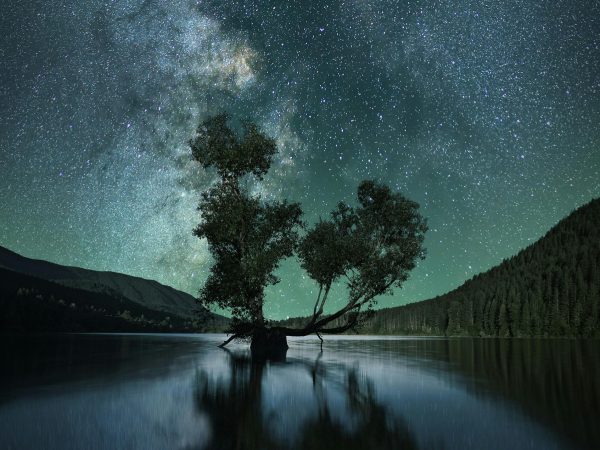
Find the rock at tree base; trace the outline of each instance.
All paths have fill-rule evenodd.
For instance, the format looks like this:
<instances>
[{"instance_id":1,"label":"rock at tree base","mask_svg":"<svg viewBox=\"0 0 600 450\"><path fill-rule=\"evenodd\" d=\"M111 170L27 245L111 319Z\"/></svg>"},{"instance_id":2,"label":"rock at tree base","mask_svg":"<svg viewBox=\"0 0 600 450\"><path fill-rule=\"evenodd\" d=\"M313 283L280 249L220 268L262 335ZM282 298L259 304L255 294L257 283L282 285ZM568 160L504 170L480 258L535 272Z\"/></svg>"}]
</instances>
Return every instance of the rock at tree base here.
<instances>
[{"instance_id":1,"label":"rock at tree base","mask_svg":"<svg viewBox=\"0 0 600 450\"><path fill-rule=\"evenodd\" d=\"M251 349L251 354L253 359L258 360L281 361L285 361L288 347L285 334L262 328L264 329L257 329L252 336Z\"/></svg>"}]
</instances>

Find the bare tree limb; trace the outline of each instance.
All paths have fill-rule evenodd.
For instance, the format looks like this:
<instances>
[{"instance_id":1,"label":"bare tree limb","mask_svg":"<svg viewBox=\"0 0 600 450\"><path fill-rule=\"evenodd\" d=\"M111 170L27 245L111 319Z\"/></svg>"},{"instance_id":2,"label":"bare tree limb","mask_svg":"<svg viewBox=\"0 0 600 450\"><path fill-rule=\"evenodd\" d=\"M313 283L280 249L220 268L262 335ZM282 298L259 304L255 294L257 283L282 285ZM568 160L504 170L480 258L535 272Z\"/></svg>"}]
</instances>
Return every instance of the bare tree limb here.
<instances>
[{"instance_id":1,"label":"bare tree limb","mask_svg":"<svg viewBox=\"0 0 600 450\"><path fill-rule=\"evenodd\" d=\"M331 286L331 282L329 282L326 287L325 292L322 299L319 309L317 313L317 317L321 315L323 313L324 305L326 301Z\"/></svg>"},{"instance_id":2,"label":"bare tree limb","mask_svg":"<svg viewBox=\"0 0 600 450\"><path fill-rule=\"evenodd\" d=\"M319 291L315 305L313 311L313 317L316 318L317 314L317 310L320 300L323 286L321 283L319 286Z\"/></svg>"},{"instance_id":3,"label":"bare tree limb","mask_svg":"<svg viewBox=\"0 0 600 450\"><path fill-rule=\"evenodd\" d=\"M314 333L332 334L339 333L346 331L354 326L358 319L358 311L367 303L380 293L388 289L396 280L395 277L383 287L380 291L371 294L361 299L365 293L362 293L350 300L344 307L332 314L316 321L314 317L302 328L297 329L285 327L273 327L278 331L288 336L305 336ZM358 310L357 315L353 320L342 326L331 328L325 328L326 325L354 310Z\"/></svg>"},{"instance_id":4,"label":"bare tree limb","mask_svg":"<svg viewBox=\"0 0 600 450\"><path fill-rule=\"evenodd\" d=\"M239 334L232 334L228 339L218 346L218 347L223 348L227 345L233 340L241 336L237 335Z\"/></svg>"}]
</instances>

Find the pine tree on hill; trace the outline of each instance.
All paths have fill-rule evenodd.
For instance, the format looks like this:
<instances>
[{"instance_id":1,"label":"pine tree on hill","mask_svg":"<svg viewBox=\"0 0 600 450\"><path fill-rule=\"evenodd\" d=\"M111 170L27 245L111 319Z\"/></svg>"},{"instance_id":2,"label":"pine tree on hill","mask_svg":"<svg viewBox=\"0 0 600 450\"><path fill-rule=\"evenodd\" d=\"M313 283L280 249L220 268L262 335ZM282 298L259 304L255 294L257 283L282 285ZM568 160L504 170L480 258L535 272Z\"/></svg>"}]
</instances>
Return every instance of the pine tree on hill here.
<instances>
[{"instance_id":1,"label":"pine tree on hill","mask_svg":"<svg viewBox=\"0 0 600 450\"><path fill-rule=\"evenodd\" d=\"M363 332L367 333L404 334L494 336L546 336L599 337L600 331L600 199L595 199L578 209L562 220L538 241L490 270L476 276L455 290L433 299L377 312Z\"/></svg>"}]
</instances>

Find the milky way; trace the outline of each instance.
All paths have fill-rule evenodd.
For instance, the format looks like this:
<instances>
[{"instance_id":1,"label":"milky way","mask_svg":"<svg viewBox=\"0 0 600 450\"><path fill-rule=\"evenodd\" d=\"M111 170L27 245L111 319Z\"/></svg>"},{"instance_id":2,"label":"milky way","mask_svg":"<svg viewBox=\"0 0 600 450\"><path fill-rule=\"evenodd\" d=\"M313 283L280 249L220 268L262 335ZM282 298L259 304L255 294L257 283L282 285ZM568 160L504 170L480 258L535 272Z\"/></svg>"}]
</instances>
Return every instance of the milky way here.
<instances>
[{"instance_id":1,"label":"milky way","mask_svg":"<svg viewBox=\"0 0 600 450\"><path fill-rule=\"evenodd\" d=\"M425 241L429 253L400 292L380 300L382 307L422 299L445 292L536 240L569 211L600 194L600 8L597 1L514 1L328 2L118 1L104 2L1 2L0 28L0 244L28 256L100 270L112 270L153 279L196 294L212 262L205 245L190 234L199 217L196 209L200 190L211 183L215 174L202 171L191 159L187 143L200 119L223 109L240 118L251 118L277 139L280 152L267 179L252 189L265 197L300 200L309 222L327 214L339 199L352 202L359 180L377 178L419 202L431 228ZM308 312L314 287L291 260L281 268L282 282L269 291L267 310L275 318Z\"/></svg>"}]
</instances>

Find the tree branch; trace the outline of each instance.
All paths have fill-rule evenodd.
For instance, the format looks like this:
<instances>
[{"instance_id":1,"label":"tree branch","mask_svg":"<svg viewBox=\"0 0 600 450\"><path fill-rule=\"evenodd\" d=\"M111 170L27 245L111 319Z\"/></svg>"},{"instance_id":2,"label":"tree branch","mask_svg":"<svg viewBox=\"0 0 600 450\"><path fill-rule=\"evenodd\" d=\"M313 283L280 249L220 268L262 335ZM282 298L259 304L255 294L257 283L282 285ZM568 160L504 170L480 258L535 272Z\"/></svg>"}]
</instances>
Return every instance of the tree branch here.
<instances>
[{"instance_id":1,"label":"tree branch","mask_svg":"<svg viewBox=\"0 0 600 450\"><path fill-rule=\"evenodd\" d=\"M328 328L323 328L329 323L341 317L354 309L358 310L376 296L388 289L396 280L395 278L384 286L380 292L372 294L361 299L365 293L360 294L349 301L346 306L334 313L315 322L315 317L307 324L302 328L296 329L285 327L274 327L273 329L278 331L288 336L304 336L318 332L326 334L331 334L344 332L356 324L358 317L358 313L354 320L340 327Z\"/></svg>"},{"instance_id":2,"label":"tree branch","mask_svg":"<svg viewBox=\"0 0 600 450\"><path fill-rule=\"evenodd\" d=\"M233 340L241 336L237 335L239 334L234 334L231 336L225 341L218 346L218 347L223 348L227 345Z\"/></svg>"},{"instance_id":3,"label":"tree branch","mask_svg":"<svg viewBox=\"0 0 600 450\"><path fill-rule=\"evenodd\" d=\"M346 331L350 329L355 326L358 321L359 316L360 312L360 306L359 306L355 316L344 325L338 327L330 328L324 328L319 330L319 333L330 334L338 334Z\"/></svg>"},{"instance_id":4,"label":"tree branch","mask_svg":"<svg viewBox=\"0 0 600 450\"><path fill-rule=\"evenodd\" d=\"M325 292L322 299L321 299L321 295L323 287L323 285L320 285L319 294L313 310L313 315L309 322L304 326L304 329L309 329L316 321L318 317L322 314L323 310L323 306L328 294L330 288L331 282L325 287ZM320 302L320 306L319 305Z\"/></svg>"},{"instance_id":5,"label":"tree branch","mask_svg":"<svg viewBox=\"0 0 600 450\"><path fill-rule=\"evenodd\" d=\"M329 290L330 292L331 282L329 282L326 287L325 292L322 299L319 309L317 313L317 316L319 316L323 313L324 305L328 296Z\"/></svg>"},{"instance_id":6,"label":"tree branch","mask_svg":"<svg viewBox=\"0 0 600 450\"><path fill-rule=\"evenodd\" d=\"M317 310L321 296L322 290L322 284L320 284L319 287L319 291L315 305L313 311L313 318L316 318L317 314Z\"/></svg>"}]
</instances>

